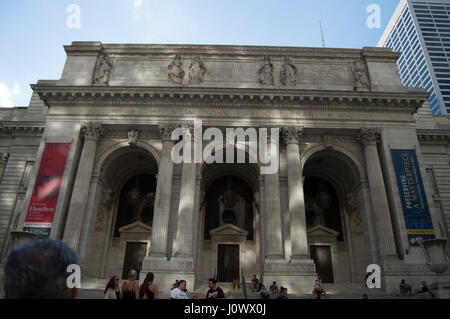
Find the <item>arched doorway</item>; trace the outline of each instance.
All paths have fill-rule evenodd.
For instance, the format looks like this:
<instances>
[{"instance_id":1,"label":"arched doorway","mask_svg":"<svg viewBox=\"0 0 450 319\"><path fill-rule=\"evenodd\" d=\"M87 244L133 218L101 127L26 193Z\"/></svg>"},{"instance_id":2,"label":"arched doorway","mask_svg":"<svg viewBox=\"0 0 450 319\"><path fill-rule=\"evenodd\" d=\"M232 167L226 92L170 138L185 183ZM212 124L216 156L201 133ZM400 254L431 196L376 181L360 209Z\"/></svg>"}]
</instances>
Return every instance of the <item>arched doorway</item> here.
<instances>
[{"instance_id":1,"label":"arched doorway","mask_svg":"<svg viewBox=\"0 0 450 319\"><path fill-rule=\"evenodd\" d=\"M336 150L324 149L316 152L309 156L304 166L303 173L305 177L304 185L305 205L308 229L308 241L311 257L314 261L318 270L325 282L333 283L358 282L363 282L368 261L366 250L367 243L365 239L361 218L363 212L361 180L360 172L356 164L345 154Z\"/></svg>"},{"instance_id":2,"label":"arched doorway","mask_svg":"<svg viewBox=\"0 0 450 319\"><path fill-rule=\"evenodd\" d=\"M247 274L260 272L260 238L259 209L258 205L259 197L259 187L258 170L255 164L205 164L202 169L202 202L200 210L198 240L197 267L196 271L198 280L205 280L212 277L224 282L230 282L241 275L242 270Z\"/></svg>"},{"instance_id":3,"label":"arched doorway","mask_svg":"<svg viewBox=\"0 0 450 319\"><path fill-rule=\"evenodd\" d=\"M150 247L151 231L153 216L154 195L156 191L156 181L158 169L157 161L150 151L142 147L132 146L125 146L116 149L106 156L98 172L101 190L101 195L97 210L96 223L91 235L91 247L89 257L89 270L92 276L103 278L115 275L125 278L129 269L135 269L138 274L144 258L148 254Z\"/></svg>"}]
</instances>

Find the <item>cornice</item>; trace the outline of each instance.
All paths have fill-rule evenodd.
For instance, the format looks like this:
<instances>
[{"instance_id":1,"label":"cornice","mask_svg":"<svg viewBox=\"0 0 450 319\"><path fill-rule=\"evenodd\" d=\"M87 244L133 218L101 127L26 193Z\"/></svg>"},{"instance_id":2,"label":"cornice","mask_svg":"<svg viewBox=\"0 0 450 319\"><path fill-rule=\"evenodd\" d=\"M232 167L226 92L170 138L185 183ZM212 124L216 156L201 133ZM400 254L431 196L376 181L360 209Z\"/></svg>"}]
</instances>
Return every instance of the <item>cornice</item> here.
<instances>
[{"instance_id":1,"label":"cornice","mask_svg":"<svg viewBox=\"0 0 450 319\"><path fill-rule=\"evenodd\" d=\"M65 106L84 105L146 105L183 107L184 106L224 108L276 108L344 110L354 111L381 112L381 111L415 113L428 98L428 93L419 91L392 92L364 92L293 90L259 89L207 88L163 87L106 87L76 86L72 87L62 86L48 86L36 84L31 86L49 108L53 105Z\"/></svg>"},{"instance_id":2,"label":"cornice","mask_svg":"<svg viewBox=\"0 0 450 319\"><path fill-rule=\"evenodd\" d=\"M45 128L45 123L38 123L28 122L24 123L20 122L5 123L5 122L0 124L0 134L16 137L38 137L42 136Z\"/></svg>"},{"instance_id":3,"label":"cornice","mask_svg":"<svg viewBox=\"0 0 450 319\"><path fill-rule=\"evenodd\" d=\"M199 45L177 44L104 44L100 42L74 42L70 45L64 46L65 50L68 55L91 55L101 51L110 54L143 55L154 54L194 54L222 56L264 56L269 55L273 57L280 56L304 57L340 59L344 57L351 58L357 58L363 56L372 60L377 59L396 61L399 55L390 49L366 47L362 49L331 48L273 46L257 46L235 45Z\"/></svg>"},{"instance_id":4,"label":"cornice","mask_svg":"<svg viewBox=\"0 0 450 319\"><path fill-rule=\"evenodd\" d=\"M437 129L435 130L417 130L417 136L420 144L450 144L450 130L441 130Z\"/></svg>"}]
</instances>

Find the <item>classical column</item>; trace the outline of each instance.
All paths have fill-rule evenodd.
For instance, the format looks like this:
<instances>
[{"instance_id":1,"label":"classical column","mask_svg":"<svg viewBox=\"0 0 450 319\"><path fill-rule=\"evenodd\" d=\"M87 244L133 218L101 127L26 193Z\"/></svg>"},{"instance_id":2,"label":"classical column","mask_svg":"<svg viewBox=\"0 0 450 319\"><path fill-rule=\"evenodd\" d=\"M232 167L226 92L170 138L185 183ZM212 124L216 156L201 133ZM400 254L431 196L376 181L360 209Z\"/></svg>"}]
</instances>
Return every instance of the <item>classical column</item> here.
<instances>
[{"instance_id":1,"label":"classical column","mask_svg":"<svg viewBox=\"0 0 450 319\"><path fill-rule=\"evenodd\" d=\"M173 171L173 162L171 157L171 153L174 143L171 139L172 132L175 127L171 125L160 125L160 131L163 144L161 153L156 192L155 198L154 215L152 229L151 247L150 252L150 257L155 257L167 259L167 244L169 221L171 198Z\"/></svg>"},{"instance_id":2,"label":"classical column","mask_svg":"<svg viewBox=\"0 0 450 319\"><path fill-rule=\"evenodd\" d=\"M268 174L264 175L265 189L265 198L266 202L265 217L264 216L266 230L265 231L265 247L266 259L279 260L284 259L282 231L281 214L280 189L279 174L277 169L277 172L273 174Z\"/></svg>"},{"instance_id":3,"label":"classical column","mask_svg":"<svg viewBox=\"0 0 450 319\"><path fill-rule=\"evenodd\" d=\"M380 138L380 134L379 129L373 128L361 128L360 139L364 146L365 160L369 185L370 195L372 206L372 210L374 219L378 242L379 253L381 257L388 256L396 256L395 244L388 203L385 186L382 173L377 147L377 143Z\"/></svg>"},{"instance_id":4,"label":"classical column","mask_svg":"<svg viewBox=\"0 0 450 319\"><path fill-rule=\"evenodd\" d=\"M291 127L283 128L282 135L284 143L286 144L287 154L288 186L289 190L289 205L290 229L292 250L291 259L295 260L302 259L309 259L308 251L306 218L303 185L303 178L299 143L303 132L303 128Z\"/></svg>"},{"instance_id":5,"label":"classical column","mask_svg":"<svg viewBox=\"0 0 450 319\"><path fill-rule=\"evenodd\" d=\"M2 179L7 163L9 159L9 153L0 153L0 184L2 180Z\"/></svg>"},{"instance_id":6,"label":"classical column","mask_svg":"<svg viewBox=\"0 0 450 319\"><path fill-rule=\"evenodd\" d=\"M79 245L81 237L82 227L85 214L87 207L87 203L94 164L98 142L100 138L104 135L104 126L100 123L89 122L81 127L81 132L84 139L84 143L80 158L74 186L70 203L63 239L70 247L79 252Z\"/></svg>"},{"instance_id":7,"label":"classical column","mask_svg":"<svg viewBox=\"0 0 450 319\"><path fill-rule=\"evenodd\" d=\"M191 158L191 162L183 162L181 181L181 186L179 203L176 236L173 248L173 256L177 258L193 258L193 243L194 229L193 225L196 190L196 169L197 167L193 160L193 155ZM193 150L193 127L187 127L190 131L191 141L191 150Z\"/></svg>"}]
</instances>

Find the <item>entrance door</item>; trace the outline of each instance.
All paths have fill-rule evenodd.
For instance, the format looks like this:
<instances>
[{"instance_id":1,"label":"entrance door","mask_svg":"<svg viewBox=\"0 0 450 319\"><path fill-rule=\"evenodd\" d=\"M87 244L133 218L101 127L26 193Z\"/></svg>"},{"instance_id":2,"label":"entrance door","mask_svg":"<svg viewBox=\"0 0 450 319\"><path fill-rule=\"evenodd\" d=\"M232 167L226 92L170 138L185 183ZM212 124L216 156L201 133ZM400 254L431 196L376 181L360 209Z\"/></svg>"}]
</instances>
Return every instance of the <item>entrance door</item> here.
<instances>
[{"instance_id":1,"label":"entrance door","mask_svg":"<svg viewBox=\"0 0 450 319\"><path fill-rule=\"evenodd\" d=\"M316 267L316 272L319 273L324 283L333 283L334 281L332 262L331 255L331 250L330 246L310 246L311 255L311 259L313 259Z\"/></svg>"},{"instance_id":2,"label":"entrance door","mask_svg":"<svg viewBox=\"0 0 450 319\"><path fill-rule=\"evenodd\" d=\"M129 270L134 269L136 272L136 279L139 280L139 274L141 270L143 261L146 255L147 251L147 243L135 242L127 242L126 247L125 257L123 270L122 279L127 279Z\"/></svg>"},{"instance_id":3,"label":"entrance door","mask_svg":"<svg viewBox=\"0 0 450 319\"><path fill-rule=\"evenodd\" d=\"M235 277L236 279L239 275L239 245L218 245L218 254L217 277L217 281L222 282L232 282Z\"/></svg>"}]
</instances>

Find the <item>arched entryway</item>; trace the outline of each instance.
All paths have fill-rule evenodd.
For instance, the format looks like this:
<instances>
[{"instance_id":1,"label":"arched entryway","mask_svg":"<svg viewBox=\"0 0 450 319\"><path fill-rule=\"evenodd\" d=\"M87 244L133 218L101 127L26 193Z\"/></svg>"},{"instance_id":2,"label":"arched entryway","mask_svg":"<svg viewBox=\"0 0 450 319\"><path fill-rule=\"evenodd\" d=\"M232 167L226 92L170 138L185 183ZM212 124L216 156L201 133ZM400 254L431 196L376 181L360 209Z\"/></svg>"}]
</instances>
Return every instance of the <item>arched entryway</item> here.
<instances>
[{"instance_id":1,"label":"arched entryway","mask_svg":"<svg viewBox=\"0 0 450 319\"><path fill-rule=\"evenodd\" d=\"M308 230L308 242L311 258L315 262L317 271L321 274L325 282L334 283L357 282L363 282L367 265L368 265L367 242L361 216L364 212L363 198L360 167L348 156L340 151L329 149L320 149L308 155L303 171L304 179L305 206Z\"/></svg>"},{"instance_id":2,"label":"arched entryway","mask_svg":"<svg viewBox=\"0 0 450 319\"><path fill-rule=\"evenodd\" d=\"M256 164L218 164L204 164L202 170L201 201L198 237L197 268L196 273L199 280L215 277L220 281L229 282L241 275L243 270L246 274L260 272L260 237L259 188L258 169Z\"/></svg>"},{"instance_id":3,"label":"arched entryway","mask_svg":"<svg viewBox=\"0 0 450 319\"><path fill-rule=\"evenodd\" d=\"M99 182L98 186L101 190L97 208L95 226L92 230L90 240L91 245L88 262L90 276L103 278L115 275L125 278L129 269L134 269L139 273L144 258L149 253L158 167L158 162L153 153L144 147L134 146L124 146L112 150L104 159L98 167Z\"/></svg>"}]
</instances>

